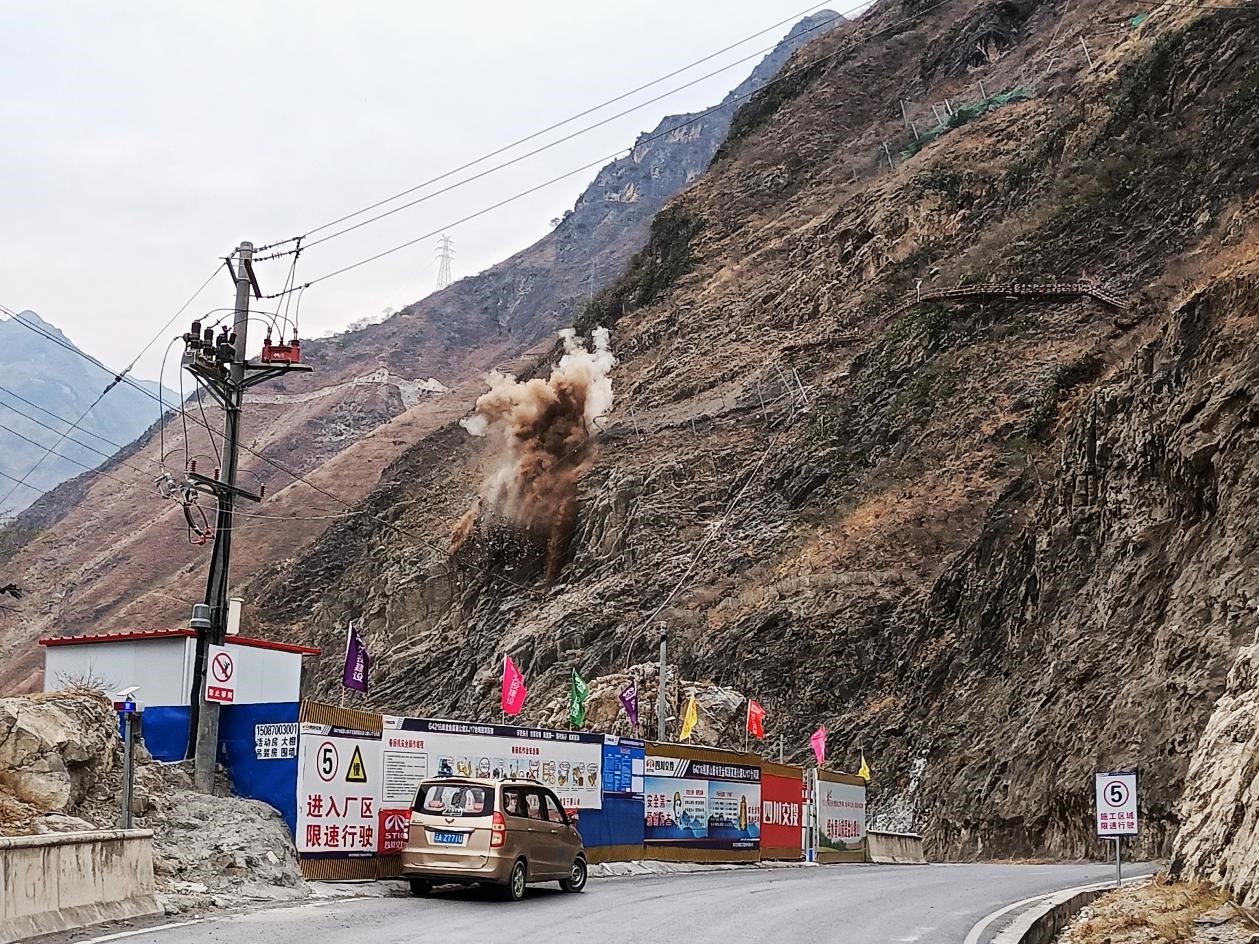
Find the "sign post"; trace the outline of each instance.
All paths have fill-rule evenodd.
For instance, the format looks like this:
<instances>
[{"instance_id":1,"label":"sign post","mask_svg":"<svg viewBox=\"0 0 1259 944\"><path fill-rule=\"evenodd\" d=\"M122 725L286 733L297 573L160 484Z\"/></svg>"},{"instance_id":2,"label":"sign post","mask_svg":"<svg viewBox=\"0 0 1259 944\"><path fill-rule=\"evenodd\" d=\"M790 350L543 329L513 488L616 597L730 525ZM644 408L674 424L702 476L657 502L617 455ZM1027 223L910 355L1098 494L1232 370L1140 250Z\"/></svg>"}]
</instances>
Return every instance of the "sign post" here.
<instances>
[{"instance_id":1,"label":"sign post","mask_svg":"<svg viewBox=\"0 0 1259 944\"><path fill-rule=\"evenodd\" d=\"M122 721L124 745L123 774L121 791L120 829L131 829L133 822L133 805L132 801L134 777L134 746L136 738L136 722L144 707L133 698L135 688L118 695L112 705Z\"/></svg>"},{"instance_id":2,"label":"sign post","mask_svg":"<svg viewBox=\"0 0 1259 944\"><path fill-rule=\"evenodd\" d=\"M1137 772L1116 772L1095 773L1096 825L1099 838L1113 839L1115 845L1116 887L1122 884L1121 839L1125 836L1134 836L1138 834L1138 793Z\"/></svg>"}]
</instances>

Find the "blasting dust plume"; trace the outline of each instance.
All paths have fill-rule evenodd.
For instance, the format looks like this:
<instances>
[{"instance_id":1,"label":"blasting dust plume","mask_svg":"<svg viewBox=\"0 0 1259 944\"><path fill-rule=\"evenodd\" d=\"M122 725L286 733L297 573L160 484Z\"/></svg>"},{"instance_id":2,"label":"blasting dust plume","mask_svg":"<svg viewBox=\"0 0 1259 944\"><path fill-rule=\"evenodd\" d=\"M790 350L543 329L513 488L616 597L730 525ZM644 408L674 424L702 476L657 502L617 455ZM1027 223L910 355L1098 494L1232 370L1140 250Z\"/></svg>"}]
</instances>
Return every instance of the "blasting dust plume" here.
<instances>
[{"instance_id":1,"label":"blasting dust plume","mask_svg":"<svg viewBox=\"0 0 1259 944\"><path fill-rule=\"evenodd\" d=\"M458 551L477 529L505 524L524 532L536 548L545 552L548 579L557 575L577 521L577 482L591 459L590 438L597 431L596 420L612 408L613 396L610 372L617 362L609 349L608 329L600 327L593 330L590 347L570 328L560 332L565 352L547 379L536 378L521 382L511 375L492 372L488 378L490 390L478 398L473 414L459 422L470 434L487 439L489 464L480 499L458 524L452 537L452 550Z\"/></svg>"}]
</instances>

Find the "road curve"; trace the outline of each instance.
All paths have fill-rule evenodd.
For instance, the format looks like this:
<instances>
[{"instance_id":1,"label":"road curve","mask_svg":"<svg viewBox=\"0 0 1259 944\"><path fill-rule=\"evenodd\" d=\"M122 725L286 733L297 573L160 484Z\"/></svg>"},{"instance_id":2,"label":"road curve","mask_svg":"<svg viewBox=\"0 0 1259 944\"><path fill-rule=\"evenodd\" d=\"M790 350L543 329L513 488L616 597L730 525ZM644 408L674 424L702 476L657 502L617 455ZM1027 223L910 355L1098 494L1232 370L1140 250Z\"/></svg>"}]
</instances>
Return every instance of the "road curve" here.
<instances>
[{"instance_id":1,"label":"road curve","mask_svg":"<svg viewBox=\"0 0 1259 944\"><path fill-rule=\"evenodd\" d=\"M677 941L689 944L757 944L781 940L796 944L960 944L977 921L1010 902L1072 886L1112 879L1114 868L1105 864L1035 865L959 864L918 866L837 866L785 869L755 869L627 879L592 880L585 894L566 895L553 886L533 888L522 903L506 903L479 889L439 889L431 899L395 898L336 900L245 913L127 935L125 944L415 944L419 942L466 944L507 941L517 944L639 944ZM94 936L80 932L71 939L87 944Z\"/></svg>"}]
</instances>

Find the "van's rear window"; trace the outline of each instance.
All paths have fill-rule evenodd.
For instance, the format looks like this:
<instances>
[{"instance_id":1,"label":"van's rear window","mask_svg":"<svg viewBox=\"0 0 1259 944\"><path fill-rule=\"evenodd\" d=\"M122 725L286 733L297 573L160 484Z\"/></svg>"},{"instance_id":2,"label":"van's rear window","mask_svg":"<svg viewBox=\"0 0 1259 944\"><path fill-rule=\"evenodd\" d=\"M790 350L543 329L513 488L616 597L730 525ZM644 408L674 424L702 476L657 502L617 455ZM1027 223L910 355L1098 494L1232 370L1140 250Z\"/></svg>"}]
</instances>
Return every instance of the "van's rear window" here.
<instances>
[{"instance_id":1,"label":"van's rear window","mask_svg":"<svg viewBox=\"0 0 1259 944\"><path fill-rule=\"evenodd\" d=\"M449 817L466 817L489 816L493 811L493 791L483 786L454 784L433 783L422 784L418 791L414 809L418 812Z\"/></svg>"}]
</instances>

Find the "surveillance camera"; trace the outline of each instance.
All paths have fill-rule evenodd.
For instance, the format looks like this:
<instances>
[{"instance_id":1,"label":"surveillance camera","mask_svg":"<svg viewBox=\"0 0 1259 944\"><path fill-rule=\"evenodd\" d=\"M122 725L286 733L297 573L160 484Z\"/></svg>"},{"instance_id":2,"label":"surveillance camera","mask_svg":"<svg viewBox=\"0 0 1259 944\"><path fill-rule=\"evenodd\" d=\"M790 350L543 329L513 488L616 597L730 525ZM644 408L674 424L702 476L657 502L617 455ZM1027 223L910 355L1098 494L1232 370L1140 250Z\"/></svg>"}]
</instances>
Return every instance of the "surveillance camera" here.
<instances>
[{"instance_id":1,"label":"surveillance camera","mask_svg":"<svg viewBox=\"0 0 1259 944\"><path fill-rule=\"evenodd\" d=\"M115 694L117 697L124 700L128 699L138 690L139 686L131 686Z\"/></svg>"}]
</instances>

